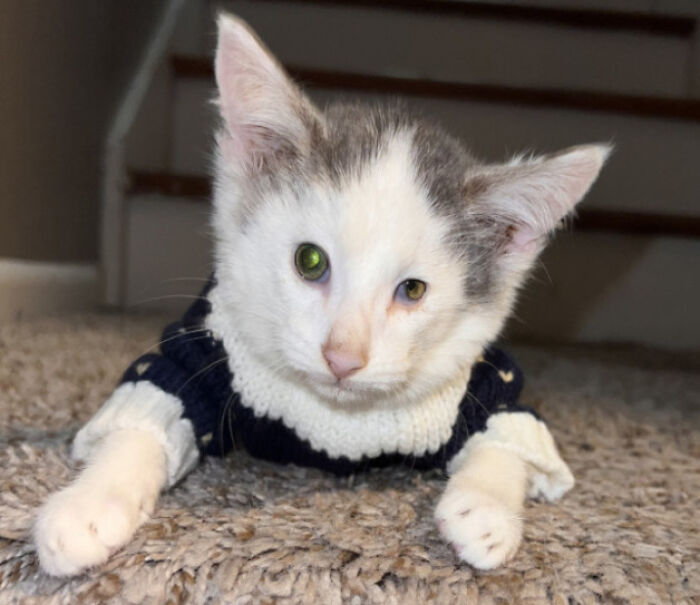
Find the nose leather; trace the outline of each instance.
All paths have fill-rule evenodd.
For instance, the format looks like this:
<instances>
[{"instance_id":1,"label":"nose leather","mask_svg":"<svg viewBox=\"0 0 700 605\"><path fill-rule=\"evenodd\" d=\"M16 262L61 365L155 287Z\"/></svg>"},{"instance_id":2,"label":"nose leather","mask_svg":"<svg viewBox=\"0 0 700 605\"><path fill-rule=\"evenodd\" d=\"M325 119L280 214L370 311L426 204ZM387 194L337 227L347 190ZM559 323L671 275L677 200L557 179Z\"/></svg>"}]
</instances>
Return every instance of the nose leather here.
<instances>
[{"instance_id":1,"label":"nose leather","mask_svg":"<svg viewBox=\"0 0 700 605\"><path fill-rule=\"evenodd\" d=\"M349 376L365 366L366 362L365 357L356 352L324 347L323 354L329 368L335 377L340 380Z\"/></svg>"}]
</instances>

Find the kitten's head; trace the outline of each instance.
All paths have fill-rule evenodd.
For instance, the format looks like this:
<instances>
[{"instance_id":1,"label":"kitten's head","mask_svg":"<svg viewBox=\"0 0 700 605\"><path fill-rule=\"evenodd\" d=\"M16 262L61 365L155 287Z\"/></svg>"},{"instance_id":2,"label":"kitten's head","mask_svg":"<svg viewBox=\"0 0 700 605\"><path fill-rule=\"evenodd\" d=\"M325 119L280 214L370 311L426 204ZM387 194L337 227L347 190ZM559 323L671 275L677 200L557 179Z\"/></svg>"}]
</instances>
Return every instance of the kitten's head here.
<instances>
[{"instance_id":1,"label":"kitten's head","mask_svg":"<svg viewBox=\"0 0 700 605\"><path fill-rule=\"evenodd\" d=\"M551 232L589 189L609 152L607 146L579 146L554 155L493 165L480 164L455 140L397 107L332 106L322 113L299 90L245 24L229 16L220 17L216 69L222 125L218 134L214 227L217 239L216 272L226 303L225 309L251 354L283 376L306 385L326 401L352 404L420 397L466 371L485 345L497 336L511 308L517 290Z\"/></svg>"}]
</instances>

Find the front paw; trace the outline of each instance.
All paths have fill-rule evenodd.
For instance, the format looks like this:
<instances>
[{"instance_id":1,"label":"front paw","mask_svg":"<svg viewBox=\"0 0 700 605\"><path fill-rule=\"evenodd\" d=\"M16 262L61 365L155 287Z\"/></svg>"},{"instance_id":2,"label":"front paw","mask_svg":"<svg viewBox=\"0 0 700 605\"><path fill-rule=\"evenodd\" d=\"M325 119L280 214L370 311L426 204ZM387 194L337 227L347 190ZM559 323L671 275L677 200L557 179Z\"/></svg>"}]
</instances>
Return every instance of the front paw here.
<instances>
[{"instance_id":1,"label":"front paw","mask_svg":"<svg viewBox=\"0 0 700 605\"><path fill-rule=\"evenodd\" d=\"M52 495L39 512L34 529L34 537L41 567L49 574L57 576L73 575L86 568L106 561L110 554L128 542L141 520L139 507L118 493L100 491L76 484Z\"/></svg>"},{"instance_id":2,"label":"front paw","mask_svg":"<svg viewBox=\"0 0 700 605\"><path fill-rule=\"evenodd\" d=\"M522 521L517 513L494 497L480 490L471 488L454 488L448 489L441 499L435 511L435 517L441 534L454 548L460 559L479 569L493 569L508 561L517 551L522 535Z\"/></svg>"}]
</instances>

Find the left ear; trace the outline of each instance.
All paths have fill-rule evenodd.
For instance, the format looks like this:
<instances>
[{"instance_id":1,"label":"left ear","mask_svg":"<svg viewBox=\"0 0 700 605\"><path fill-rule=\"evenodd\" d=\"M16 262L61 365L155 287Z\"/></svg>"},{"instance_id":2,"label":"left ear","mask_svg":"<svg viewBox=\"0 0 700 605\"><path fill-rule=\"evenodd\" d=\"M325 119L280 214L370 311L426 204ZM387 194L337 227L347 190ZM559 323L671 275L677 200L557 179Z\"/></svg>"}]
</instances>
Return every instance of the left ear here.
<instances>
[{"instance_id":1,"label":"left ear","mask_svg":"<svg viewBox=\"0 0 700 605\"><path fill-rule=\"evenodd\" d=\"M546 237L574 208L590 188L611 151L611 147L603 144L574 147L555 154L523 161L517 160L505 164L482 167L467 175L464 188L467 205L467 212L497 225L502 241L502 251L506 254L530 260L540 251L546 241Z\"/></svg>"},{"instance_id":2,"label":"left ear","mask_svg":"<svg viewBox=\"0 0 700 605\"><path fill-rule=\"evenodd\" d=\"M304 156L310 150L312 129L319 124L317 110L288 76L280 65L248 26L238 18L222 13L218 20L218 41L215 59L215 73L219 97L219 105L223 126L218 139L220 151L228 164L234 167L241 167L251 172L259 172L262 167L276 163L276 168L289 164L292 158Z\"/></svg>"}]
</instances>

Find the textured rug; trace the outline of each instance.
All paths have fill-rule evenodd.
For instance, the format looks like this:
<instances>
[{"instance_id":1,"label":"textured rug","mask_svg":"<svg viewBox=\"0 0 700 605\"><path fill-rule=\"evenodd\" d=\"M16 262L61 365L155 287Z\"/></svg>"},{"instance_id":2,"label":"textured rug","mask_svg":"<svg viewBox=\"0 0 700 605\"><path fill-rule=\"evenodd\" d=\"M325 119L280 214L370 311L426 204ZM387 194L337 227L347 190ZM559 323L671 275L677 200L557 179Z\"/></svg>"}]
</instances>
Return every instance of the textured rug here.
<instances>
[{"instance_id":1,"label":"textured rug","mask_svg":"<svg viewBox=\"0 0 700 605\"><path fill-rule=\"evenodd\" d=\"M40 571L27 534L35 509L50 492L68 483L75 473L66 454L72 433L98 408L129 360L157 341L160 319L92 315L0 325L0 603L424 603L552 603L558 605L700 603L700 365L696 356L666 355L627 349L512 347L526 371L526 399L546 417L577 479L577 487L558 505L534 502L526 507L525 540L517 556L505 568L484 574L459 563L434 528L430 514L444 483L438 475L393 468L341 481L316 471L269 465L237 453L225 460L208 460L162 499L154 517L138 531L135 540L103 566L71 579L50 578Z\"/></svg>"}]
</instances>

